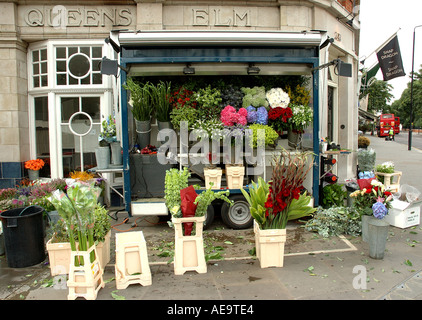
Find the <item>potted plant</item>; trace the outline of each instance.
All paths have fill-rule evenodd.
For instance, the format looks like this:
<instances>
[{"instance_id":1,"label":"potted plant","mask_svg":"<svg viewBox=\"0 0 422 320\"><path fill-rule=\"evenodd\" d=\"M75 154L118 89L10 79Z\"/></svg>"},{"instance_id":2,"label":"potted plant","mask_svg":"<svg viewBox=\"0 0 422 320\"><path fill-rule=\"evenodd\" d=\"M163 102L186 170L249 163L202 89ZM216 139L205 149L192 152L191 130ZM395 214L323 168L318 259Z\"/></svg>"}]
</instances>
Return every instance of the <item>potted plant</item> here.
<instances>
[{"instance_id":1,"label":"potted plant","mask_svg":"<svg viewBox=\"0 0 422 320\"><path fill-rule=\"evenodd\" d=\"M66 194L59 190L53 192L50 200L58 211L65 221L68 232L71 245L71 261L67 285L69 289L68 299L75 299L78 297L83 297L87 299L95 299L100 288L104 287L103 274L103 269L98 259L98 255L95 247L94 234L94 211L97 205L97 199L101 190L93 185L78 181L73 180L68 182ZM77 225L78 245L78 249L76 249L76 243L73 231Z\"/></svg>"},{"instance_id":2,"label":"potted plant","mask_svg":"<svg viewBox=\"0 0 422 320\"><path fill-rule=\"evenodd\" d=\"M368 187L361 190L357 190L349 195L351 197L354 199L352 207L356 209L360 213L362 221L362 241L368 242L370 237L369 226L370 221L374 219L374 214L373 207L377 202L381 202L386 208L388 214L388 209L390 209L391 205L390 201L392 197L391 192L387 191L382 183L374 179L370 183ZM383 218L384 216L377 213L377 218ZM380 205L376 205L376 207L383 207Z\"/></svg>"},{"instance_id":3,"label":"potted plant","mask_svg":"<svg viewBox=\"0 0 422 320\"><path fill-rule=\"evenodd\" d=\"M220 105L222 100L220 90L216 88L212 88L209 84L206 88L202 88L194 93L195 99L197 102L197 106L199 118L204 120L211 119L218 119L220 115L221 109Z\"/></svg>"},{"instance_id":4,"label":"potted plant","mask_svg":"<svg viewBox=\"0 0 422 320\"><path fill-rule=\"evenodd\" d=\"M229 190L217 192L212 191L211 187L198 195L192 185L180 190L181 206L174 206L170 212L172 213L172 222L175 229L175 244L174 271L177 276L183 274L187 271L195 271L199 273L206 273L207 269L204 252L203 237L203 225L206 219L205 215L210 204L216 199L221 199L231 204L232 203L227 197L229 194Z\"/></svg>"},{"instance_id":5,"label":"potted plant","mask_svg":"<svg viewBox=\"0 0 422 320\"><path fill-rule=\"evenodd\" d=\"M110 259L110 253L111 231L111 226L110 219L108 215L108 211L103 205L97 204L94 211L94 225L93 236L97 251L100 264L103 270L108 263L109 263Z\"/></svg>"},{"instance_id":6,"label":"potted plant","mask_svg":"<svg viewBox=\"0 0 422 320\"><path fill-rule=\"evenodd\" d=\"M116 125L116 121L113 116L109 115L107 119L102 121L102 131L100 135L100 141L103 140L107 142L110 146L111 150L111 164L116 165L122 165L122 150L120 145L120 141L117 140Z\"/></svg>"},{"instance_id":7,"label":"potted plant","mask_svg":"<svg viewBox=\"0 0 422 320\"><path fill-rule=\"evenodd\" d=\"M395 172L395 167L393 162L389 161L378 165L375 167L376 177L381 183L385 184L383 175L379 175L378 173L384 173L391 174ZM393 177L391 177L390 180L390 185L393 181Z\"/></svg>"},{"instance_id":8,"label":"potted plant","mask_svg":"<svg viewBox=\"0 0 422 320\"><path fill-rule=\"evenodd\" d=\"M370 144L370 139L364 136L359 136L358 139L358 148L367 149L367 148Z\"/></svg>"},{"instance_id":9,"label":"potted plant","mask_svg":"<svg viewBox=\"0 0 422 320\"><path fill-rule=\"evenodd\" d=\"M154 90L152 84L148 82L143 84L136 83L132 78L128 78L125 85L123 87L130 92L130 99L129 104L133 106L131 110L135 121L136 127L136 131L138 135L138 142L140 146L140 149L142 149L150 143L151 119L153 112L153 99L152 90Z\"/></svg>"},{"instance_id":10,"label":"potted plant","mask_svg":"<svg viewBox=\"0 0 422 320\"><path fill-rule=\"evenodd\" d=\"M346 199L347 193L343 188L343 185L339 184L330 184L323 187L323 194L322 200L323 206L324 208L328 208L334 206L344 206L344 200Z\"/></svg>"},{"instance_id":11,"label":"potted plant","mask_svg":"<svg viewBox=\"0 0 422 320\"><path fill-rule=\"evenodd\" d=\"M251 214L254 219L254 227L256 247L256 252L262 268L274 266L277 267L282 267L284 262L284 247L286 239L286 225L289 220L296 219L309 215L316 210L310 206L311 197L306 192L302 193L303 189L303 182L307 174L313 165L312 160L307 164L309 153L300 153L292 156L286 150L282 150L281 157L275 157L273 163L273 180L267 184L262 178L258 178L258 185L254 182L249 190L249 194L243 189L241 189L243 194L250 205Z\"/></svg>"},{"instance_id":12,"label":"potted plant","mask_svg":"<svg viewBox=\"0 0 422 320\"><path fill-rule=\"evenodd\" d=\"M95 153L97 165L98 170L99 169L107 169L109 166L111 161L110 148L111 137L107 136L110 134L110 126L106 125L108 120L103 120L102 125L102 131L99 136L99 143L97 147L95 149Z\"/></svg>"},{"instance_id":13,"label":"potted plant","mask_svg":"<svg viewBox=\"0 0 422 320\"><path fill-rule=\"evenodd\" d=\"M313 111L309 105L291 105L290 106L292 110L292 117L288 119L290 126L288 132L288 143L290 147L298 148L301 144L301 137L305 130L308 125L312 123L313 117Z\"/></svg>"},{"instance_id":14,"label":"potted plant","mask_svg":"<svg viewBox=\"0 0 422 320\"><path fill-rule=\"evenodd\" d=\"M45 162L41 159L36 159L34 160L30 160L26 161L24 165L26 170L28 170L29 179L31 180L35 180L39 179L39 170L42 169L45 164Z\"/></svg>"},{"instance_id":15,"label":"potted plant","mask_svg":"<svg viewBox=\"0 0 422 320\"><path fill-rule=\"evenodd\" d=\"M158 128L159 130L167 128L171 128L170 116L171 106L170 100L171 90L171 82L166 82L160 81L156 86L152 85L151 86L152 102L155 109L155 113L158 124Z\"/></svg>"}]
</instances>

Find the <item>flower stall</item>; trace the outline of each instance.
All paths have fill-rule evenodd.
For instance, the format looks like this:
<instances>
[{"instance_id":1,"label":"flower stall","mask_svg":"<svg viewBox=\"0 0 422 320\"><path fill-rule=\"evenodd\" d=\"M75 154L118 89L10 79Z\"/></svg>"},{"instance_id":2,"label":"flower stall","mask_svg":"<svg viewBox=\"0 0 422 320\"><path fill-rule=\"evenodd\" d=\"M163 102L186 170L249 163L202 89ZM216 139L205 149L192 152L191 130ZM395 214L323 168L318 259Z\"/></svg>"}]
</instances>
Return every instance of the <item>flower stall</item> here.
<instances>
[{"instance_id":1,"label":"flower stall","mask_svg":"<svg viewBox=\"0 0 422 320\"><path fill-rule=\"evenodd\" d=\"M283 149L295 154L305 149L314 152L314 165L303 186L318 204L319 194L319 91L318 87L319 47L322 38L319 32L296 33L268 32L181 32L175 31L157 32L151 31L139 33L121 31L112 35L123 49L120 58L121 103L124 187L125 209L132 215L158 214L167 215L168 211L162 194L150 192L139 197L139 183L144 183L142 189L146 193L152 189L149 184L154 176L164 190L164 173L171 168L189 167L192 184L199 183L202 187L202 192L208 188L206 174L216 168L214 188L220 183L220 188L229 190L233 205L222 204L222 218L232 227L242 228L251 226L253 221L249 209L249 205L239 189L246 188L260 177L267 181L271 179L271 163L274 153L280 156ZM128 83L137 82L141 87L148 83L154 85L164 80L170 87L168 112L172 128L160 131L155 122L158 117L151 105L152 116L150 145L156 147L156 153L143 154L143 147L138 145L136 128L135 99L137 89L129 88ZM299 141L290 144L287 135L290 131L299 136Z\"/></svg>"}]
</instances>

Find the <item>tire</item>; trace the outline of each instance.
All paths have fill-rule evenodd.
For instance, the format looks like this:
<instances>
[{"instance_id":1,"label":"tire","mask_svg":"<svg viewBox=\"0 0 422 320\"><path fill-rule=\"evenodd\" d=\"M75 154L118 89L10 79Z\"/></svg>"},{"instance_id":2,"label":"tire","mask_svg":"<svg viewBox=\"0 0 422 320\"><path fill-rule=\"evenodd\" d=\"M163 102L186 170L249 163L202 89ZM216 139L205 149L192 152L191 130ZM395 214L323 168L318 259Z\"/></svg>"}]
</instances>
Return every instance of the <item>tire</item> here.
<instances>
[{"instance_id":1,"label":"tire","mask_svg":"<svg viewBox=\"0 0 422 320\"><path fill-rule=\"evenodd\" d=\"M208 228L210 226L214 219L214 208L212 204L208 206L207 211L205 215L205 219L203 227L204 230Z\"/></svg>"},{"instance_id":2,"label":"tire","mask_svg":"<svg viewBox=\"0 0 422 320\"><path fill-rule=\"evenodd\" d=\"M226 202L223 203L221 210L221 216L224 223L228 226L234 229L246 229L252 226L253 219L250 213L249 204L246 200L243 195L233 195L228 198L235 203L231 206Z\"/></svg>"}]
</instances>

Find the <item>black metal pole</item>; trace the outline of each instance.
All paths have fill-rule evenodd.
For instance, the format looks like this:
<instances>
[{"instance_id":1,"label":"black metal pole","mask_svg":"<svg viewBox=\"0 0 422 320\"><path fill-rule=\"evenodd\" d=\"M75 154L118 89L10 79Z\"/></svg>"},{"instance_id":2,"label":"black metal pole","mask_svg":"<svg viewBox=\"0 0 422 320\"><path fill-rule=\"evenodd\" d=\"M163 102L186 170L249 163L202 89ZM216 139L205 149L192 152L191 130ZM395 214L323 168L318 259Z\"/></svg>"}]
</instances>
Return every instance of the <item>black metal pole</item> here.
<instances>
[{"instance_id":1,"label":"black metal pole","mask_svg":"<svg viewBox=\"0 0 422 320\"><path fill-rule=\"evenodd\" d=\"M412 146L412 140L413 120L413 94L414 74L414 66L415 46L415 38L416 28L422 27L422 25L421 25L414 27L413 38L413 42L412 61L412 65L411 84L411 94L410 113L410 122L408 140L408 150L411 150Z\"/></svg>"}]
</instances>

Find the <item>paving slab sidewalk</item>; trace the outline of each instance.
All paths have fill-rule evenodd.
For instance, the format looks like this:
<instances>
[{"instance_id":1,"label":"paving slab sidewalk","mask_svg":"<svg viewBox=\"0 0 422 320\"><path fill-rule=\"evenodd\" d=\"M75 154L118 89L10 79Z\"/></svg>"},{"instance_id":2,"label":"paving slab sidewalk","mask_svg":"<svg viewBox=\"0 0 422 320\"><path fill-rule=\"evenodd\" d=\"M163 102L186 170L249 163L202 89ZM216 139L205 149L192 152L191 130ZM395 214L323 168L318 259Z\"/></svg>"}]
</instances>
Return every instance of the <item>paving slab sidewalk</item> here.
<instances>
[{"instance_id":1,"label":"paving slab sidewalk","mask_svg":"<svg viewBox=\"0 0 422 320\"><path fill-rule=\"evenodd\" d=\"M259 262L246 252L225 257L225 260L209 260L207 273L201 275L191 271L180 276L174 275L173 264L161 261L151 262L152 286L131 285L126 290L116 290L113 259L105 269L104 278L107 286L99 291L97 300L114 300L120 297L126 300L179 301L208 300L217 301L262 300L304 300L363 300L386 299L422 299L422 229L419 225L408 229L390 228L389 238L384 259L376 260L369 257L369 246L358 237L335 238L325 239L333 251L319 250L306 250L306 244L300 251L286 254L283 268L260 268ZM18 269L8 268L4 256L0 262L0 300L67 300L68 290L63 282L50 286L44 286L52 280L48 265L42 264L27 268ZM422 190L422 172L417 168L422 162L422 152L416 150L408 151L406 146L374 137L370 137L372 141L371 146L377 151L377 162L394 161L397 170L403 171L403 182ZM154 225L144 222L132 230L143 230L146 240L166 228L171 231L168 226L161 224ZM207 234L216 234L222 230L211 227ZM289 225L289 232L294 232L301 225ZM119 220L112 223L120 223L125 217L125 213L118 213ZM243 230L239 232L247 237L251 230ZM125 228L129 228L133 218Z\"/></svg>"}]
</instances>

